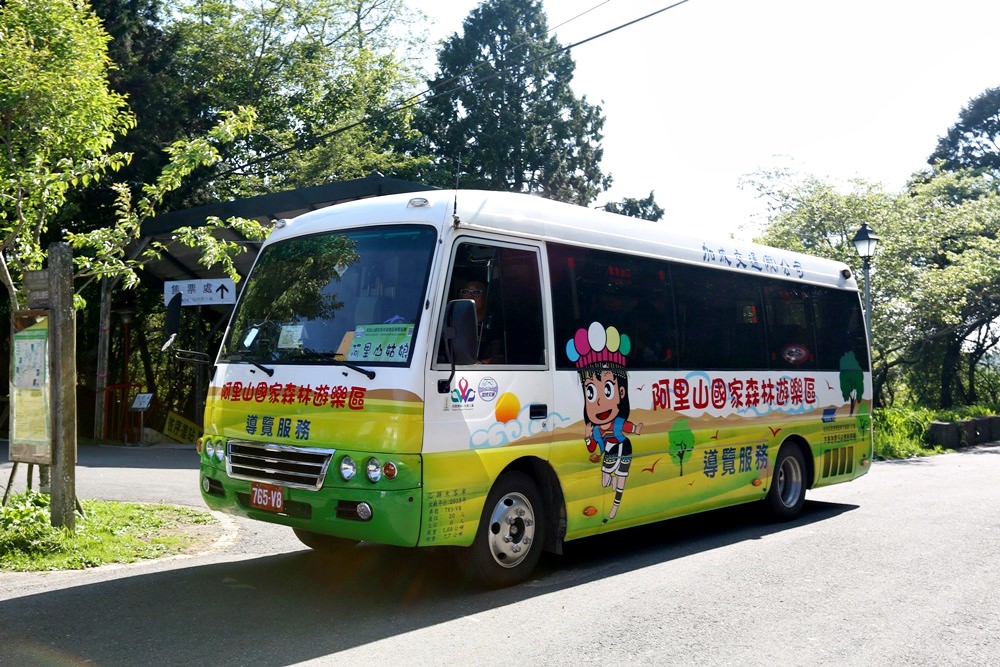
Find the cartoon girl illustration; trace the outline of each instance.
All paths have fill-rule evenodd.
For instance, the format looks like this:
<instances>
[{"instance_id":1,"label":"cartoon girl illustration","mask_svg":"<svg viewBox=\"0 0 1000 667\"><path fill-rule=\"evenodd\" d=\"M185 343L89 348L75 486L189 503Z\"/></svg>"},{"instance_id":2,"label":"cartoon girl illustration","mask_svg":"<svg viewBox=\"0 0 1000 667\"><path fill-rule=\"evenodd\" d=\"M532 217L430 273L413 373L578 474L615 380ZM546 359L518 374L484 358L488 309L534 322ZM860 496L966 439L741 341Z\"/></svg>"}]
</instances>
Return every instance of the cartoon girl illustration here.
<instances>
[{"instance_id":1,"label":"cartoon girl illustration","mask_svg":"<svg viewBox=\"0 0 1000 667\"><path fill-rule=\"evenodd\" d=\"M605 328L600 322L594 322L586 329L579 329L573 338L567 342L567 354L578 370L584 396L584 420L588 431L584 439L592 462L602 461L602 483L605 488L614 484L615 497L608 519L614 519L620 506L632 459L631 443L626 434L641 434L642 425L629 421L630 408L625 358L632 347L629 338L612 326Z\"/></svg>"}]
</instances>

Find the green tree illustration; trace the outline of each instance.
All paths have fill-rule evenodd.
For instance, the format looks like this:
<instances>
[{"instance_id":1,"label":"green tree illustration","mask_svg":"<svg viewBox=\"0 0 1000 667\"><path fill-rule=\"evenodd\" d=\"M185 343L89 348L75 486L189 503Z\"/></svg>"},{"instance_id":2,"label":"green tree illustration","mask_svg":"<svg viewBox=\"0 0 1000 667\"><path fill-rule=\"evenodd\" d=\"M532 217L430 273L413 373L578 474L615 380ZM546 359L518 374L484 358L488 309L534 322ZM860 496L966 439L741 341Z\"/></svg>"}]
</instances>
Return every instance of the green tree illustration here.
<instances>
[{"instance_id":1,"label":"green tree illustration","mask_svg":"<svg viewBox=\"0 0 1000 667\"><path fill-rule=\"evenodd\" d=\"M695 443L694 435L690 427L688 420L678 420L671 428L669 432L669 453L672 459L680 468L680 476L683 476L683 465L685 460L691 458Z\"/></svg>"},{"instance_id":2,"label":"green tree illustration","mask_svg":"<svg viewBox=\"0 0 1000 667\"><path fill-rule=\"evenodd\" d=\"M853 415L855 404L862 399L864 388L864 375L859 363L854 353L850 351L842 356L840 362L840 385L843 399L850 402L850 414Z\"/></svg>"},{"instance_id":3,"label":"green tree illustration","mask_svg":"<svg viewBox=\"0 0 1000 667\"><path fill-rule=\"evenodd\" d=\"M861 405L858 410L858 413L856 419L859 432L864 436L868 433L872 425L872 420L867 405Z\"/></svg>"}]
</instances>

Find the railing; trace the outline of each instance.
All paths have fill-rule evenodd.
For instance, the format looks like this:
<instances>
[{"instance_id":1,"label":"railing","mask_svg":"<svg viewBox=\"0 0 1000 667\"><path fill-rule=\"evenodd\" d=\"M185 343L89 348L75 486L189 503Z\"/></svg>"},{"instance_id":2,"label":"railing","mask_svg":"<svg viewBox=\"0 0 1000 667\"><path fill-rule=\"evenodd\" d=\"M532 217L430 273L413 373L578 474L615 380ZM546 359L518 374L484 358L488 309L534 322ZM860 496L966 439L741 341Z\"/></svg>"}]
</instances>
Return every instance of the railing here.
<instances>
[{"instance_id":1,"label":"railing","mask_svg":"<svg viewBox=\"0 0 1000 667\"><path fill-rule=\"evenodd\" d=\"M130 384L109 385L105 390L104 439L129 443L135 443L141 440L140 416L137 412L133 412L129 409L136 393L142 390L141 384Z\"/></svg>"}]
</instances>

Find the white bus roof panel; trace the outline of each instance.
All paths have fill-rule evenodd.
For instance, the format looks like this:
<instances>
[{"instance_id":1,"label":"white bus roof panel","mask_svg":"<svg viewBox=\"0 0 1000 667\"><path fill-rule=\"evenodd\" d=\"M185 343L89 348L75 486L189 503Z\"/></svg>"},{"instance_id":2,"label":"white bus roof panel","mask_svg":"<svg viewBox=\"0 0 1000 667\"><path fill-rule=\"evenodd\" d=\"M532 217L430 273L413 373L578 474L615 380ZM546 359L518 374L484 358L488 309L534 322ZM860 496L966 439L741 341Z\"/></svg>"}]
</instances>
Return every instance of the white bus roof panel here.
<instances>
[{"instance_id":1,"label":"white bus roof panel","mask_svg":"<svg viewBox=\"0 0 1000 667\"><path fill-rule=\"evenodd\" d=\"M522 194L471 190L438 190L370 198L336 205L299 216L271 234L268 244L286 237L335 229L387 223L422 223L436 225L444 236L456 230L479 230L520 237L628 252L730 271L805 282L849 290L858 290L853 273L846 264L797 252L697 233L697 224L680 231L675 223L653 222Z\"/></svg>"}]
</instances>

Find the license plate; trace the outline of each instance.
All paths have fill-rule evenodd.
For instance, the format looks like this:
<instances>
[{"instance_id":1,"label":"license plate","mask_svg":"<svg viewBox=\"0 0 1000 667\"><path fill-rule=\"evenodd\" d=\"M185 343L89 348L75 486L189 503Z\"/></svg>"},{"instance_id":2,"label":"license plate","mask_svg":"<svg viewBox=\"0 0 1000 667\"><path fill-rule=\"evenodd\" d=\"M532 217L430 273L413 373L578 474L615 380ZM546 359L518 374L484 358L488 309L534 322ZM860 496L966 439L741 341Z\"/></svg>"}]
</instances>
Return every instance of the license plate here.
<instances>
[{"instance_id":1,"label":"license plate","mask_svg":"<svg viewBox=\"0 0 1000 667\"><path fill-rule=\"evenodd\" d=\"M283 487L257 482L252 482L250 490L250 501L253 508L266 511L279 513L283 511Z\"/></svg>"}]
</instances>

